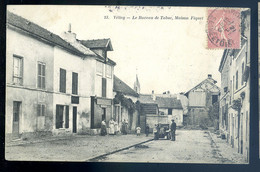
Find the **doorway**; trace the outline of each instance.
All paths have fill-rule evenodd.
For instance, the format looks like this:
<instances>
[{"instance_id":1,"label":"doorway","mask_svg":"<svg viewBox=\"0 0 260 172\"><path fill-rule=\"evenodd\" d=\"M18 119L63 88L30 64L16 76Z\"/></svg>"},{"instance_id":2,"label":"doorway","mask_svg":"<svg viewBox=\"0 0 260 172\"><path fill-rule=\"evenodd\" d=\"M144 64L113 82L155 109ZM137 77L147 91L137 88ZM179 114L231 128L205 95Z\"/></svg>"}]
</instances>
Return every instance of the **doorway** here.
<instances>
[{"instance_id":1,"label":"doorway","mask_svg":"<svg viewBox=\"0 0 260 172\"><path fill-rule=\"evenodd\" d=\"M102 108L102 121L105 120L106 120L106 108Z\"/></svg>"},{"instance_id":2,"label":"doorway","mask_svg":"<svg viewBox=\"0 0 260 172\"><path fill-rule=\"evenodd\" d=\"M13 104L13 129L12 136L15 140L15 138L19 138L20 137L19 132L20 119L21 107L21 102L14 101Z\"/></svg>"},{"instance_id":3,"label":"doorway","mask_svg":"<svg viewBox=\"0 0 260 172\"><path fill-rule=\"evenodd\" d=\"M77 133L77 108L75 105L73 108L73 133Z\"/></svg>"}]
</instances>

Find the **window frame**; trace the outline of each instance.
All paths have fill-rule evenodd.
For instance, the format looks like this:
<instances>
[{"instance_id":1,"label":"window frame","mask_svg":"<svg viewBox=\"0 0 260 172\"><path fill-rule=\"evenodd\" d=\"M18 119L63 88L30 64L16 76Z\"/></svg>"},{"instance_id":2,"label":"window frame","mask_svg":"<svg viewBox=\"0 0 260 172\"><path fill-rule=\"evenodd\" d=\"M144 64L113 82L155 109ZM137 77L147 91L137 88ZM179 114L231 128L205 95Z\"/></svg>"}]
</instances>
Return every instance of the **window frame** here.
<instances>
[{"instance_id":1,"label":"window frame","mask_svg":"<svg viewBox=\"0 0 260 172\"><path fill-rule=\"evenodd\" d=\"M37 104L37 117L44 116L46 116L46 105L44 104Z\"/></svg>"},{"instance_id":2,"label":"window frame","mask_svg":"<svg viewBox=\"0 0 260 172\"><path fill-rule=\"evenodd\" d=\"M23 85L23 70L24 66L23 57L18 55L13 54L13 71L12 71L13 73L12 78L12 82L16 85ZM19 70L20 76L15 76L14 73L14 63L15 59L14 61L15 58L20 60L20 64L19 68L20 68ZM15 78L19 80L21 82L15 82Z\"/></svg>"},{"instance_id":3,"label":"window frame","mask_svg":"<svg viewBox=\"0 0 260 172\"><path fill-rule=\"evenodd\" d=\"M59 92L64 93L66 93L66 83L67 79L66 76L67 71L65 69L61 68L60 67L60 76L59 80L60 78L59 83ZM62 74L61 70L62 71L66 72L63 74L65 74L64 78L65 76L65 80L64 81L62 80L62 76L61 72ZM62 84L62 83L63 82L65 83ZM63 87L61 86L62 85L63 85Z\"/></svg>"},{"instance_id":4,"label":"window frame","mask_svg":"<svg viewBox=\"0 0 260 172\"><path fill-rule=\"evenodd\" d=\"M235 87L237 91L238 89L238 70L236 70L236 82Z\"/></svg>"},{"instance_id":5,"label":"window frame","mask_svg":"<svg viewBox=\"0 0 260 172\"><path fill-rule=\"evenodd\" d=\"M107 79L102 77L101 85L102 83L101 87L102 91L101 89L102 93L101 91L101 96L105 98L107 97Z\"/></svg>"},{"instance_id":6,"label":"window frame","mask_svg":"<svg viewBox=\"0 0 260 172\"><path fill-rule=\"evenodd\" d=\"M107 64L106 65L106 77L108 78L112 78L112 66ZM110 71L107 70L110 69Z\"/></svg>"},{"instance_id":7,"label":"window frame","mask_svg":"<svg viewBox=\"0 0 260 172\"><path fill-rule=\"evenodd\" d=\"M97 60L96 61L96 74L102 76L103 76L104 70L104 64L101 62ZM99 71L98 70L98 64L102 65L101 66L101 69L103 70Z\"/></svg>"},{"instance_id":8,"label":"window frame","mask_svg":"<svg viewBox=\"0 0 260 172\"><path fill-rule=\"evenodd\" d=\"M244 85L243 76L245 69L244 71L245 67L245 63L243 62L242 61L241 72L241 86L243 86Z\"/></svg>"},{"instance_id":9,"label":"window frame","mask_svg":"<svg viewBox=\"0 0 260 172\"><path fill-rule=\"evenodd\" d=\"M38 60L37 66L37 70L38 68L37 73L37 88L40 89L46 89L46 63L39 61ZM41 74L39 74L39 64L41 67ZM42 70L43 68L42 67L44 66L44 76ZM39 85L39 77L41 82L40 87ZM43 77L44 79L44 84L43 83ZM43 84L44 86L43 88Z\"/></svg>"},{"instance_id":10,"label":"window frame","mask_svg":"<svg viewBox=\"0 0 260 172\"><path fill-rule=\"evenodd\" d=\"M78 82L78 73L74 72L72 72L72 94L77 95L78 95L78 84L79 86ZM76 80L76 85L74 84L74 80ZM76 78L73 77L77 76Z\"/></svg>"},{"instance_id":11,"label":"window frame","mask_svg":"<svg viewBox=\"0 0 260 172\"><path fill-rule=\"evenodd\" d=\"M173 108L168 108L168 115L172 115L172 112ZM170 112L171 112L171 113L170 114Z\"/></svg>"}]
</instances>

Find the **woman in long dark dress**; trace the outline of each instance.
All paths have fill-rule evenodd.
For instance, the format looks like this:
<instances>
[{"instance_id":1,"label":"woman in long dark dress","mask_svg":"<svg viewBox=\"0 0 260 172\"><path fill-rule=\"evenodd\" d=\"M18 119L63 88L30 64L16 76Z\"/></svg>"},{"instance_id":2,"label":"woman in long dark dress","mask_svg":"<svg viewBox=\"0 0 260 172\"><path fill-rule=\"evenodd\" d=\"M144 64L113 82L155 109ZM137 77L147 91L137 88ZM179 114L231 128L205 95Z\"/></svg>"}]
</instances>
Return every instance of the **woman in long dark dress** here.
<instances>
[{"instance_id":1,"label":"woman in long dark dress","mask_svg":"<svg viewBox=\"0 0 260 172\"><path fill-rule=\"evenodd\" d=\"M103 136L107 135L106 126L106 124L104 120L101 122L101 136Z\"/></svg>"}]
</instances>

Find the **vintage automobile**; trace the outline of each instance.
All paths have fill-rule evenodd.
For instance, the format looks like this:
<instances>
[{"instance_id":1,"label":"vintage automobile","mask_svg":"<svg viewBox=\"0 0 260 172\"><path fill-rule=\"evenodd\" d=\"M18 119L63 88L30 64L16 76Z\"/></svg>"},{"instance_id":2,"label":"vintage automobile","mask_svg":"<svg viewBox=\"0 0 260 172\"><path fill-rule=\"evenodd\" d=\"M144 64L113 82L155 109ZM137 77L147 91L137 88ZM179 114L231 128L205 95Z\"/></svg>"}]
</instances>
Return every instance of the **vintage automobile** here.
<instances>
[{"instance_id":1,"label":"vintage automobile","mask_svg":"<svg viewBox=\"0 0 260 172\"><path fill-rule=\"evenodd\" d=\"M165 139L170 140L171 138L171 136L169 128L170 125L168 124L158 124L154 129L153 131L154 135L154 140L158 140L162 138Z\"/></svg>"}]
</instances>

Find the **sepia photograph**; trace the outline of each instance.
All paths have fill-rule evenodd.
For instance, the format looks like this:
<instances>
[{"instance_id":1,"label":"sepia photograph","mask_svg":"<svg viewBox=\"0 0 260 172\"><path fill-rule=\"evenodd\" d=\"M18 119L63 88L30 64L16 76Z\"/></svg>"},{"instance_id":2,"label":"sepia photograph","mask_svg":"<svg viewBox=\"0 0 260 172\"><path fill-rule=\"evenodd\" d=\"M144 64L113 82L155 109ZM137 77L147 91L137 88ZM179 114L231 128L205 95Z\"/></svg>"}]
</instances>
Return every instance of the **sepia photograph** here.
<instances>
[{"instance_id":1,"label":"sepia photograph","mask_svg":"<svg viewBox=\"0 0 260 172\"><path fill-rule=\"evenodd\" d=\"M5 159L9 161L40 161L87 162L180 163L225 164L248 164L250 155L250 45L251 13L249 8L206 7L148 6L134 6L24 5L7 5L6 18L6 70Z\"/></svg>"}]
</instances>

